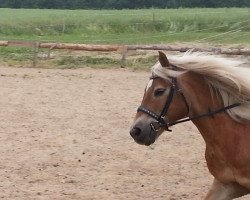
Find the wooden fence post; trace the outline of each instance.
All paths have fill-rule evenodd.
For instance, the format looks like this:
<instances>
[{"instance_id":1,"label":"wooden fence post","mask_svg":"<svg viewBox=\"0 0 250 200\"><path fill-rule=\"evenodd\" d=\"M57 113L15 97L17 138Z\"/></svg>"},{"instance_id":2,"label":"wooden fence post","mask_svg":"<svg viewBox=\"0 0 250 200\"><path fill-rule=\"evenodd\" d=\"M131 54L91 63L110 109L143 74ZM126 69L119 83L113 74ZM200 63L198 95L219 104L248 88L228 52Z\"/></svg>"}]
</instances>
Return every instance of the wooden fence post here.
<instances>
[{"instance_id":1,"label":"wooden fence post","mask_svg":"<svg viewBox=\"0 0 250 200\"><path fill-rule=\"evenodd\" d=\"M64 23L62 26L62 34L64 35L66 27Z\"/></svg>"},{"instance_id":2,"label":"wooden fence post","mask_svg":"<svg viewBox=\"0 0 250 200\"><path fill-rule=\"evenodd\" d=\"M36 67L37 62L38 54L40 43L38 42L34 42L33 53L33 67Z\"/></svg>"},{"instance_id":3,"label":"wooden fence post","mask_svg":"<svg viewBox=\"0 0 250 200\"><path fill-rule=\"evenodd\" d=\"M121 62L121 66L123 69L126 65L126 61L128 49L127 46L123 46L121 50L122 57Z\"/></svg>"},{"instance_id":4,"label":"wooden fence post","mask_svg":"<svg viewBox=\"0 0 250 200\"><path fill-rule=\"evenodd\" d=\"M57 44L56 42L55 44L50 47L48 51L47 58L48 59L52 58L51 57L51 50L53 50ZM39 46L40 46L40 45L39 44Z\"/></svg>"}]
</instances>

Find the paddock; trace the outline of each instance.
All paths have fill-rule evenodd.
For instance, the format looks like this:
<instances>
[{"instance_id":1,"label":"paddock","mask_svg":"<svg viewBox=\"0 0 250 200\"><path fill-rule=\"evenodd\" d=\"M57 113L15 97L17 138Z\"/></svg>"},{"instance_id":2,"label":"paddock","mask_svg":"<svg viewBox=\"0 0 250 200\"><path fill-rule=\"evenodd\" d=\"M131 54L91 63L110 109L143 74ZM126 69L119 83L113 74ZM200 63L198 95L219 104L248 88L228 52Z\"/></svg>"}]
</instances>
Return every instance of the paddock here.
<instances>
[{"instance_id":1,"label":"paddock","mask_svg":"<svg viewBox=\"0 0 250 200\"><path fill-rule=\"evenodd\" d=\"M138 200L146 199L163 200L161 199L178 200L185 199L200 200L205 195L213 180L207 169L204 157L204 142L197 130L191 123L175 126L172 133L165 132L153 146L147 147L136 144L129 135L129 129L148 79L148 72L141 72L124 69L94 69L86 68L70 70L16 68L0 67L0 111L0 151L1 155L0 176L0 198L25 200L30 199L84 199L88 200L101 199Z\"/></svg>"}]
</instances>

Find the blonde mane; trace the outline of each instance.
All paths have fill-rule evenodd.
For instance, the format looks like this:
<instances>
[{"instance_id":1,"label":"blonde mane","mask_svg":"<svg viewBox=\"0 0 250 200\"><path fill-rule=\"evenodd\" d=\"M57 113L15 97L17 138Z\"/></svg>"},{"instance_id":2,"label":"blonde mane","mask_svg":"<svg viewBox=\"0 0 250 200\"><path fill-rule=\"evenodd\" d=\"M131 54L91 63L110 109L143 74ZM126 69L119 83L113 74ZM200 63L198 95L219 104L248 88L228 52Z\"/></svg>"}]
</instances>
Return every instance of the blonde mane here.
<instances>
[{"instance_id":1,"label":"blonde mane","mask_svg":"<svg viewBox=\"0 0 250 200\"><path fill-rule=\"evenodd\" d=\"M250 67L247 67L245 62L214 56L203 54L196 53L192 53L188 52L182 56L174 57L170 57L169 60L170 63L175 65L184 70L182 71L176 71L166 68L161 67L160 63L155 64L152 69L152 73L156 74L156 75L166 79L171 76L176 77L188 71L191 71L199 74L203 76L211 87L215 88L217 92L221 95L225 107L234 103L242 103L242 105L238 107L231 110L228 110L228 114L235 120L239 121L250 120Z\"/></svg>"}]
</instances>

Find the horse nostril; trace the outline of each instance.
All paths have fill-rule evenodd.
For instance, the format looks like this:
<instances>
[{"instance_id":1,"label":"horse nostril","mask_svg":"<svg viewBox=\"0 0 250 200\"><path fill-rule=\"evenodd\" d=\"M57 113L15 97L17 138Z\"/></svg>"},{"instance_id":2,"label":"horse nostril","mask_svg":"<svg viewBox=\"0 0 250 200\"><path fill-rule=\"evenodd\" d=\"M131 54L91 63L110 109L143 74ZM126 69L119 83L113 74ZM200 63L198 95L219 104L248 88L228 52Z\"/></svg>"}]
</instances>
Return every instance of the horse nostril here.
<instances>
[{"instance_id":1,"label":"horse nostril","mask_svg":"<svg viewBox=\"0 0 250 200\"><path fill-rule=\"evenodd\" d=\"M135 127L131 129L130 134L133 138L138 137L140 135L141 131L141 129L136 127Z\"/></svg>"}]
</instances>

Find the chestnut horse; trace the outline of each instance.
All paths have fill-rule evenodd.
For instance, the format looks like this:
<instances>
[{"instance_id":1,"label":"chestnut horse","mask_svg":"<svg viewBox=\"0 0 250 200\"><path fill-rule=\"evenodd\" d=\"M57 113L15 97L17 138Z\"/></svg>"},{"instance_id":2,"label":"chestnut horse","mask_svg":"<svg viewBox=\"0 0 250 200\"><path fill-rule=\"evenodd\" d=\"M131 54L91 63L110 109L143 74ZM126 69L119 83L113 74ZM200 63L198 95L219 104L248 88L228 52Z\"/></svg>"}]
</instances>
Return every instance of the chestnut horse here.
<instances>
[{"instance_id":1,"label":"chestnut horse","mask_svg":"<svg viewBox=\"0 0 250 200\"><path fill-rule=\"evenodd\" d=\"M171 126L191 120L200 132L206 144L206 149L205 156L210 173L214 176L214 181L212 186L205 198L207 200L226 200L236 198L244 195L250 193L250 89L250 69L242 62L224 58L188 52L183 56L168 59L164 53L159 52L159 61L153 67L149 82L145 90L144 96L141 105L138 109L131 129L130 134L138 144L151 145L166 129L168 132Z\"/></svg>"}]
</instances>

